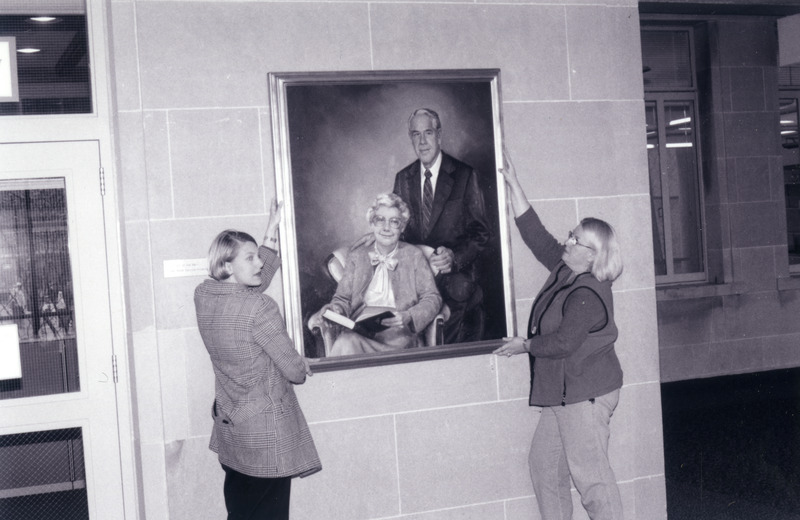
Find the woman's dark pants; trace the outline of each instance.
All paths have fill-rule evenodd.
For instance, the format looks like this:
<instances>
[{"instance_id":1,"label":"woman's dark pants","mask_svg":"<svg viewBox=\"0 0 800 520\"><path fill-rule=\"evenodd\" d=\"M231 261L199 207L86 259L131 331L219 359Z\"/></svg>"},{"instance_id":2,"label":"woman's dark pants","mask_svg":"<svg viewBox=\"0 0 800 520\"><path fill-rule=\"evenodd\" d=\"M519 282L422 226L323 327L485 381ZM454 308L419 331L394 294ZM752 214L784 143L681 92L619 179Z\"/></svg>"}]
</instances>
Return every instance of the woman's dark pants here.
<instances>
[{"instance_id":1,"label":"woman's dark pants","mask_svg":"<svg viewBox=\"0 0 800 520\"><path fill-rule=\"evenodd\" d=\"M248 476L226 466L221 465L226 474L224 484L224 496L229 520L288 520L291 485L291 477L275 478L263 478Z\"/></svg>"}]
</instances>

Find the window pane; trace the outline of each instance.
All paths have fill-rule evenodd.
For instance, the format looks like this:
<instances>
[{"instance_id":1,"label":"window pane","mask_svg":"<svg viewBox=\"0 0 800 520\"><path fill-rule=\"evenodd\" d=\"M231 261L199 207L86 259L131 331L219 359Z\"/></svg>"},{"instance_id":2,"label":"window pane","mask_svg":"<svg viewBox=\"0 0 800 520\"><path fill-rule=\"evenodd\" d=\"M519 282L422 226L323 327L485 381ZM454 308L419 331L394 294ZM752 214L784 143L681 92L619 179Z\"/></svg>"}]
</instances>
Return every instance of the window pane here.
<instances>
[{"instance_id":1,"label":"window pane","mask_svg":"<svg viewBox=\"0 0 800 520\"><path fill-rule=\"evenodd\" d=\"M662 192L659 137L657 106L655 102L646 102L647 150L650 180L650 190L653 236L655 275L667 275L666 250L664 228L664 214L662 202Z\"/></svg>"},{"instance_id":2,"label":"window pane","mask_svg":"<svg viewBox=\"0 0 800 520\"><path fill-rule=\"evenodd\" d=\"M800 86L800 67L785 66L779 68L779 86L784 87L796 87Z\"/></svg>"},{"instance_id":3,"label":"window pane","mask_svg":"<svg viewBox=\"0 0 800 520\"><path fill-rule=\"evenodd\" d=\"M681 102L667 102L664 106L666 142L663 152L662 166L668 178L670 226L674 272L678 274L694 273L704 271L700 211L699 186L695 131L696 120L693 102L679 101Z\"/></svg>"},{"instance_id":4,"label":"window pane","mask_svg":"<svg viewBox=\"0 0 800 520\"><path fill-rule=\"evenodd\" d=\"M85 6L80 2L69 2L69 6L53 7L54 12L42 12L40 7L27 5L31 12L26 12L25 3L12 2L7 5L0 5L0 37L10 37L13 44L10 50L16 59L19 101L0 102L0 115L27 115L92 113L92 101L86 13Z\"/></svg>"},{"instance_id":5,"label":"window pane","mask_svg":"<svg viewBox=\"0 0 800 520\"><path fill-rule=\"evenodd\" d=\"M0 324L16 323L18 330L22 378L0 381L0 399L47 395L79 391L79 384L72 284L68 240L68 222L64 178L11 181L0 183L0 288Z\"/></svg>"},{"instance_id":6,"label":"window pane","mask_svg":"<svg viewBox=\"0 0 800 520\"><path fill-rule=\"evenodd\" d=\"M800 148L798 148L798 99L800 99L800 92L797 97L785 98L780 98L780 127L784 173L785 194L787 225L787 238L789 262L790 266L799 266L791 270L800 270Z\"/></svg>"},{"instance_id":7,"label":"window pane","mask_svg":"<svg viewBox=\"0 0 800 520\"><path fill-rule=\"evenodd\" d=\"M798 146L798 98L780 98L780 131L782 147L787 150L795 150L785 158L789 159L788 164L793 164L797 162L796 158Z\"/></svg>"},{"instance_id":8,"label":"window pane","mask_svg":"<svg viewBox=\"0 0 800 520\"><path fill-rule=\"evenodd\" d=\"M691 61L690 42L690 36L688 30L662 30L642 29L641 36L642 54L645 90L660 90L689 89L694 88L693 73Z\"/></svg>"}]
</instances>

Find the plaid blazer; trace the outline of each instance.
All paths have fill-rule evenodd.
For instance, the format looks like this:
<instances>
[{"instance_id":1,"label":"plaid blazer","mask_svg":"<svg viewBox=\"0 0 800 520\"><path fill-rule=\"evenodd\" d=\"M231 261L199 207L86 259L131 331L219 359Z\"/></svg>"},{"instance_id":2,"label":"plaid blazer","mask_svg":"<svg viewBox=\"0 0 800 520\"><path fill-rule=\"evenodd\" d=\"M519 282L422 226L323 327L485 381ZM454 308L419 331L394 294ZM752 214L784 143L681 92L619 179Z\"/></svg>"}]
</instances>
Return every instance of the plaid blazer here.
<instances>
[{"instance_id":1,"label":"plaid blazer","mask_svg":"<svg viewBox=\"0 0 800 520\"><path fill-rule=\"evenodd\" d=\"M215 401L212 410L213 424L210 449L218 454L221 463L246 475L271 478L305 476L321 469L318 455L292 385L304 383L306 375L303 361L286 332L283 318L275 301L263 293L280 265L280 260L275 251L261 246L258 255L264 262L261 287L249 287L239 284L207 279L196 288L194 296L199 331L210 356L215 374Z\"/></svg>"}]
</instances>

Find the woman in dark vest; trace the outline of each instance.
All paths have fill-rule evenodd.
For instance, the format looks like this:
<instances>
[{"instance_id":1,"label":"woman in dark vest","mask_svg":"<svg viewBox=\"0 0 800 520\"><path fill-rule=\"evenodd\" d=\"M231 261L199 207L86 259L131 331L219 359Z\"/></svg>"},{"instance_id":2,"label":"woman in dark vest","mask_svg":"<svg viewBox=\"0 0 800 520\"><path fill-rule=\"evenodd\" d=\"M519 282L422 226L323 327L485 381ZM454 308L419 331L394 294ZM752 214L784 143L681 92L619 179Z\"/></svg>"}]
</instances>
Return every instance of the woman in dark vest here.
<instances>
[{"instance_id":1,"label":"woman in dark vest","mask_svg":"<svg viewBox=\"0 0 800 520\"><path fill-rule=\"evenodd\" d=\"M531 477L542 519L567 520L572 519L571 478L581 497L581 502L592 520L620 520L623 516L620 495L608 457L609 422L618 401L623 374L613 346L618 334L614 319L612 283L621 273L622 264L615 232L609 224L599 219L586 218L570 232L563 246L545 228L525 196L513 166L506 155L501 171L510 190L516 223L524 241L541 263L550 270L550 275L533 304L526 337L505 338L506 343L494 352L498 355L528 354L532 379L529 405L541 408L541 415L533 437L529 458Z\"/></svg>"}]
</instances>

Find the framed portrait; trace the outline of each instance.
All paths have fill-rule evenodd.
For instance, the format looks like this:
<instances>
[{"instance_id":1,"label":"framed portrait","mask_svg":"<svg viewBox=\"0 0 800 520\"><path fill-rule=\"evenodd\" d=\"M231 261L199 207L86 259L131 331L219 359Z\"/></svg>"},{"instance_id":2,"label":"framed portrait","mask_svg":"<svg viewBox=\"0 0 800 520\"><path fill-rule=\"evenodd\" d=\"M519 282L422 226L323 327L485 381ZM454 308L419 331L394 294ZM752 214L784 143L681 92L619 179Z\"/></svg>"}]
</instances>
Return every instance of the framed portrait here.
<instances>
[{"instance_id":1,"label":"framed portrait","mask_svg":"<svg viewBox=\"0 0 800 520\"><path fill-rule=\"evenodd\" d=\"M317 370L374 365L489 352L515 330L505 185L497 169L502 163L499 69L469 70L316 72L268 74L278 198L284 203L281 237L282 272L287 329L303 355L318 359ZM391 321L369 318L388 309ZM362 331L370 323L378 323L378 330Z\"/></svg>"}]
</instances>

